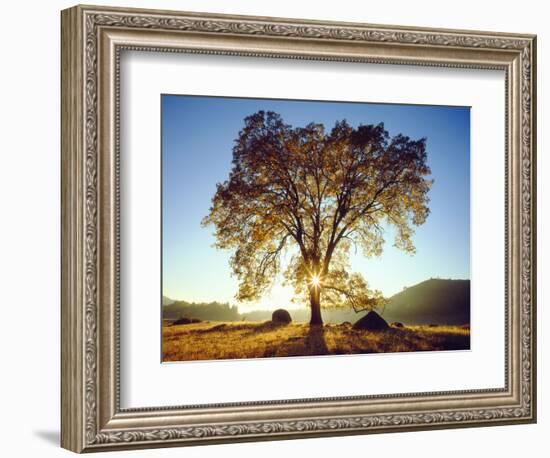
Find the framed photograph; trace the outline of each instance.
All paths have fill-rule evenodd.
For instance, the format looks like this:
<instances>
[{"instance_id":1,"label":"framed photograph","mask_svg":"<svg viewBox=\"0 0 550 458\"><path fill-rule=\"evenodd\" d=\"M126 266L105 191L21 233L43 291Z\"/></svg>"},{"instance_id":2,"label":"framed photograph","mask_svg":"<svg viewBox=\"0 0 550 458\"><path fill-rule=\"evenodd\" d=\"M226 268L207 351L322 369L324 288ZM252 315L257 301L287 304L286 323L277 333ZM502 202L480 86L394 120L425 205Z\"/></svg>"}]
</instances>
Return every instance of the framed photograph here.
<instances>
[{"instance_id":1,"label":"framed photograph","mask_svg":"<svg viewBox=\"0 0 550 458\"><path fill-rule=\"evenodd\" d=\"M83 6L62 11L62 447L79 452L536 422L536 241L535 188L536 37L528 35Z\"/></svg>"}]
</instances>

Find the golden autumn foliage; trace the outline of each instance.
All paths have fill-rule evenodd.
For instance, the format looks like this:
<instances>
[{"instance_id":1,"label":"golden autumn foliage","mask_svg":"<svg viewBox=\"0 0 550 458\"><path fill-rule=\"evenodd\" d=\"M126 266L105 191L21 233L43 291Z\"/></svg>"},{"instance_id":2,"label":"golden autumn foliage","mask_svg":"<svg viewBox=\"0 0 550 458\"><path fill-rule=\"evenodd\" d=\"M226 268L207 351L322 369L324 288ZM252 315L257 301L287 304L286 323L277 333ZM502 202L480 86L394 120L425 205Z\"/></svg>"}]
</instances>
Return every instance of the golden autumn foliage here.
<instances>
[{"instance_id":1,"label":"golden autumn foliage","mask_svg":"<svg viewBox=\"0 0 550 458\"><path fill-rule=\"evenodd\" d=\"M395 227L395 246L407 252L414 252L413 227L424 223L429 213L427 194L432 182L426 178L431 172L427 164L426 139L413 140L401 134L391 137L382 124L353 127L341 120L328 133L321 123L295 128L285 123L278 113L260 111L246 118L233 147L233 163L228 179L218 185L209 214L203 220L204 225L214 225L217 248L232 250L231 267L239 282L238 300L258 300L271 286L282 269L287 282L293 286L297 294L309 298L311 310L311 324L322 324L321 306L349 305L358 311L379 307L386 302L380 292L371 290L366 280L359 274L350 271L348 257L352 247L361 249L366 257L381 256L384 242L384 227ZM290 252L290 261L283 265L282 254Z\"/></svg>"}]
</instances>

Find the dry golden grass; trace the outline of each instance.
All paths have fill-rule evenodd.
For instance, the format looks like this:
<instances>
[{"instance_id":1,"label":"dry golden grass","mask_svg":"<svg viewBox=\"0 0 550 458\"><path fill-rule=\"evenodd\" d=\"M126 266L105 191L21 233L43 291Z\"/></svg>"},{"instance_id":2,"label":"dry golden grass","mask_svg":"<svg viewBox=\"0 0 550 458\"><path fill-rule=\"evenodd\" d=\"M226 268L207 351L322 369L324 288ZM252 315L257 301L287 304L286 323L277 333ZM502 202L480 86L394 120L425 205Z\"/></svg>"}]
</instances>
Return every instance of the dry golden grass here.
<instances>
[{"instance_id":1,"label":"dry golden grass","mask_svg":"<svg viewBox=\"0 0 550 458\"><path fill-rule=\"evenodd\" d=\"M292 323L288 325L276 325L270 322L205 322L192 324L171 326L167 324L163 326L163 361L179 361L301 356L424 351L451 350L470 349L470 331L468 327L456 326L414 326L374 332L353 329L349 324L328 324L321 327L312 327L304 323Z\"/></svg>"}]
</instances>

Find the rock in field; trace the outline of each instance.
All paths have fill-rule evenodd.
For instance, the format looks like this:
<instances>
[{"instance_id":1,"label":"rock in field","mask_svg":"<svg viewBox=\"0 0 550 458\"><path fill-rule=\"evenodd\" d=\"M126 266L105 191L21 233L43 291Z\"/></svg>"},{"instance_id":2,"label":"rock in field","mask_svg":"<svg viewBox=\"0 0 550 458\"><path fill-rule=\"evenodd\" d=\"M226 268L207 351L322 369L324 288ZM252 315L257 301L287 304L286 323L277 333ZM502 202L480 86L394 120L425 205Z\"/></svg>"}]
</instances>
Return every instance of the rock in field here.
<instances>
[{"instance_id":1,"label":"rock in field","mask_svg":"<svg viewBox=\"0 0 550 458\"><path fill-rule=\"evenodd\" d=\"M388 329L389 327L388 323L377 313L375 311L371 311L360 319L353 325L353 329L362 330L370 330L372 331Z\"/></svg>"},{"instance_id":2,"label":"rock in field","mask_svg":"<svg viewBox=\"0 0 550 458\"><path fill-rule=\"evenodd\" d=\"M287 310L283 309L276 309L272 314L272 322L276 323L287 324L291 322L292 320L290 314Z\"/></svg>"},{"instance_id":3,"label":"rock in field","mask_svg":"<svg viewBox=\"0 0 550 458\"><path fill-rule=\"evenodd\" d=\"M180 317L180 318L174 321L173 324L174 325L182 325L189 324L193 321L189 318L187 317Z\"/></svg>"}]
</instances>

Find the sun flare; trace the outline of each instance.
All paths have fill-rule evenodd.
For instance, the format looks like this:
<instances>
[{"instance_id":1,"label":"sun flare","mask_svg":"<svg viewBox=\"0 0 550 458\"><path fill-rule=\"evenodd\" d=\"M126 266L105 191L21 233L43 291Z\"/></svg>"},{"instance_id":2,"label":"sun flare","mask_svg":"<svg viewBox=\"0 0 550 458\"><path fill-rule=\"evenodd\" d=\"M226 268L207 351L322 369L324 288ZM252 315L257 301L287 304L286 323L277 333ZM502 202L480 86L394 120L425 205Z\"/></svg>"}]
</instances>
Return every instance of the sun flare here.
<instances>
[{"instance_id":1,"label":"sun flare","mask_svg":"<svg viewBox=\"0 0 550 458\"><path fill-rule=\"evenodd\" d=\"M321 283L321 280L319 276L317 275L313 275L311 279L311 285L314 287L319 287Z\"/></svg>"}]
</instances>

